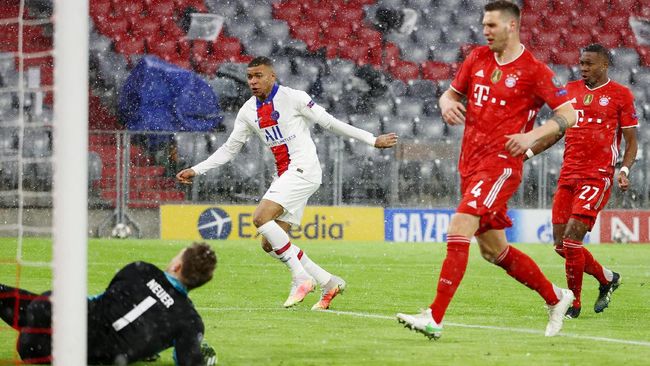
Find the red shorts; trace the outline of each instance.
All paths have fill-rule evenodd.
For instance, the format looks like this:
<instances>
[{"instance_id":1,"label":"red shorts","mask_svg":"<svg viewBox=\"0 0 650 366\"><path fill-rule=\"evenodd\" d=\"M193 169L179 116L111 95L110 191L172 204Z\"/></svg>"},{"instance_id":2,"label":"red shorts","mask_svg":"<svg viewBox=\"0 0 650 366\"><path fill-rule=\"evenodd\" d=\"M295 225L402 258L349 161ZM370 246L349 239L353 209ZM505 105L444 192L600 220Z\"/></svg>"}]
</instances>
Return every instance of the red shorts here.
<instances>
[{"instance_id":1,"label":"red shorts","mask_svg":"<svg viewBox=\"0 0 650 366\"><path fill-rule=\"evenodd\" d=\"M516 191L521 181L521 170L510 168L503 168L496 170L479 172L466 179L462 179L461 186L462 197L456 212L464 213L480 217L480 225L475 235L479 235L489 230L501 230L512 226L512 222L507 215L507 202Z\"/></svg>"},{"instance_id":2,"label":"red shorts","mask_svg":"<svg viewBox=\"0 0 650 366\"><path fill-rule=\"evenodd\" d=\"M611 193L611 178L583 178L579 179L571 178L570 179L562 178L558 181L558 186L553 200L552 219L552 224L566 224L571 217L588 225L590 230L594 224L598 214L607 203Z\"/></svg>"}]
</instances>

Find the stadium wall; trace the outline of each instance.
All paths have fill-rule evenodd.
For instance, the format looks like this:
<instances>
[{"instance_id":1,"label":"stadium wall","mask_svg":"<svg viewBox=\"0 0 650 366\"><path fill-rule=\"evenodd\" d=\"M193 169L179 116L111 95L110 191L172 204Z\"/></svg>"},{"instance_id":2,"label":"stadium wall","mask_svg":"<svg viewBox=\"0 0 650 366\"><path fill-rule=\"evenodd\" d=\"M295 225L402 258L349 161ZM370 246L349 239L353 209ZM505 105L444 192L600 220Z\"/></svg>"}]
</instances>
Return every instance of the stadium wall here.
<instances>
[{"instance_id":1,"label":"stadium wall","mask_svg":"<svg viewBox=\"0 0 650 366\"><path fill-rule=\"evenodd\" d=\"M400 242L445 242L446 232L453 209L416 209L365 207L335 207L313 206L306 209L303 228L292 232L292 238L299 240L370 240ZM128 214L139 227L142 238L159 238L173 240L200 240L199 219L202 214L212 208L224 211L231 219L230 233L222 239L248 239L256 237L251 217L256 206L163 205L160 209L129 209ZM594 228L585 241L587 243L650 243L650 210L606 210L601 213ZM524 243L552 243L551 210L513 209L508 212L514 223L514 227L505 231L509 241ZM110 237L113 210L108 209L102 210L89 210L89 237ZM44 227L51 224L52 209L27 209L24 216L23 225ZM15 223L15 209L0 209L0 222L7 224ZM2 236L13 234L2 232Z\"/></svg>"}]
</instances>

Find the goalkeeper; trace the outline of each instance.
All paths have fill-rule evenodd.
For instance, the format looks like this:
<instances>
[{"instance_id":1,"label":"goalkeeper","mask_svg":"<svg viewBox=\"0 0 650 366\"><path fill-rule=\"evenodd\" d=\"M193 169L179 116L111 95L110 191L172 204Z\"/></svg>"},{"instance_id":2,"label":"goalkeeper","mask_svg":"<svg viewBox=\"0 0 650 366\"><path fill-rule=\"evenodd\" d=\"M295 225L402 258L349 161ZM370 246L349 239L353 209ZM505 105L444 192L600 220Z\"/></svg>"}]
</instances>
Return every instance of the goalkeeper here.
<instances>
[{"instance_id":1,"label":"goalkeeper","mask_svg":"<svg viewBox=\"0 0 650 366\"><path fill-rule=\"evenodd\" d=\"M149 263L136 261L124 267L114 276L105 292L88 300L88 364L125 364L149 358L170 347L174 347L175 359L179 365L213 365L216 358L213 350L202 343L204 330L202 319L187 296L189 291L210 281L216 266L217 258L210 246L204 243L196 243L181 250L170 262L164 271ZM0 284L0 317L9 325L20 332L17 343L17 350L24 363L51 363L51 305L49 292L40 295Z\"/></svg>"}]
</instances>

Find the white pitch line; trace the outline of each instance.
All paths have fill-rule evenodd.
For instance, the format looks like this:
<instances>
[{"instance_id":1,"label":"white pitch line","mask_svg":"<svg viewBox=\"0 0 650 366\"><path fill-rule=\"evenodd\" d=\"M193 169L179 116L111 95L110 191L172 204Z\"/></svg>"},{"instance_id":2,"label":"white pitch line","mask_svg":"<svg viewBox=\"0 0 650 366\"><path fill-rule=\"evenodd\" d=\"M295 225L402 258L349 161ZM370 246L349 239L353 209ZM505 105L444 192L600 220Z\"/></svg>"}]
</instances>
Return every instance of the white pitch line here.
<instances>
[{"instance_id":1,"label":"white pitch line","mask_svg":"<svg viewBox=\"0 0 650 366\"><path fill-rule=\"evenodd\" d=\"M504 327L481 325L466 324L449 322L445 322L444 325L453 327L502 331L511 332L533 334L543 335L544 331L533 329ZM602 337L574 334L561 332L557 336L586 340L591 340L612 343L650 347L650 342L644 341L630 340ZM345 315L358 317L388 320L395 320L395 316L390 316L377 314L358 312L330 310L321 310L320 313L329 313L339 315ZM199 307L196 310L205 311L220 311L229 312L233 311L248 312L271 311L287 311L287 309L277 308L221 308Z\"/></svg>"}]
</instances>

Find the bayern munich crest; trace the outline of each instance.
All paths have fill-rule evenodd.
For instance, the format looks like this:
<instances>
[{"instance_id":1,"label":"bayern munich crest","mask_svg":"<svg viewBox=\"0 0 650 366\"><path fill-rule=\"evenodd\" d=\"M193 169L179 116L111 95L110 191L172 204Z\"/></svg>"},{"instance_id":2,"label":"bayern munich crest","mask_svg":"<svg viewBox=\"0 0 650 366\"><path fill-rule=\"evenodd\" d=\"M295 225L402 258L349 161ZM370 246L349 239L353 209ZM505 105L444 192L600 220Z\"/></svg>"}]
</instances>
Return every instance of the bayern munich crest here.
<instances>
[{"instance_id":1,"label":"bayern munich crest","mask_svg":"<svg viewBox=\"0 0 650 366\"><path fill-rule=\"evenodd\" d=\"M506 87L511 88L512 88L515 86L518 79L516 75L514 75L510 74L510 76L509 74L505 80L505 83Z\"/></svg>"},{"instance_id":2,"label":"bayern munich crest","mask_svg":"<svg viewBox=\"0 0 650 366\"><path fill-rule=\"evenodd\" d=\"M610 98L606 96L602 96L599 100L599 105L603 106L603 107L608 105L609 104L609 100Z\"/></svg>"}]
</instances>

